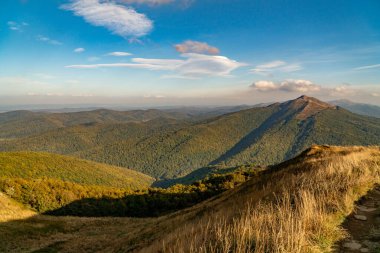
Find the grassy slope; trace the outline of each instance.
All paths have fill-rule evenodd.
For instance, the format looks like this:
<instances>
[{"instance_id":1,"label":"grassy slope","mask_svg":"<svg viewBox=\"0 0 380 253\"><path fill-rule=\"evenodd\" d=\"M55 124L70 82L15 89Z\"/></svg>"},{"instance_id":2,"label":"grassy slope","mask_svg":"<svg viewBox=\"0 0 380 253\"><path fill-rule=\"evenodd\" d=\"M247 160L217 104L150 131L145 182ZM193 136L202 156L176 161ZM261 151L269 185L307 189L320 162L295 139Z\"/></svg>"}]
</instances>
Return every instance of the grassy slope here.
<instances>
[{"instance_id":1,"label":"grassy slope","mask_svg":"<svg viewBox=\"0 0 380 253\"><path fill-rule=\"evenodd\" d=\"M353 211L354 202L380 182L380 148L315 146L296 158L274 167L270 170L263 173L262 177L255 178L238 188L225 193L219 198L194 208L202 208L203 210L197 219L184 224L176 229L170 234L163 235L162 240L156 240L154 244L145 249L144 252L156 252L164 248L163 252L304 252L332 252L334 243L344 237L346 233L339 227L345 217Z\"/></svg>"},{"instance_id":2,"label":"grassy slope","mask_svg":"<svg viewBox=\"0 0 380 253\"><path fill-rule=\"evenodd\" d=\"M47 153L25 152L2 152L0 155L0 177L32 179L46 178L57 179L81 184L120 187L136 189L149 186L154 181L151 177L135 171L85 160L59 155Z\"/></svg>"},{"instance_id":3,"label":"grassy slope","mask_svg":"<svg viewBox=\"0 0 380 253\"><path fill-rule=\"evenodd\" d=\"M164 252L194 252L202 252L201 246L208 252L252 252L252 238L256 244L256 252L331 252L331 245L344 234L338 227L344 217L352 210L354 202L376 183L380 181L380 148L344 147L323 147L319 146L309 150L297 158L279 165L235 189L226 192L219 196L187 209L163 217L144 219L118 218L86 218L38 216L21 221L14 221L0 224L0 234L5 240L0 241L0 252L11 249L15 252L33 251L39 249L66 252L92 252L96 251L117 252L127 252L140 249L144 252L157 252L165 246ZM214 251L210 250L211 245Z\"/></svg>"},{"instance_id":4,"label":"grassy slope","mask_svg":"<svg viewBox=\"0 0 380 253\"><path fill-rule=\"evenodd\" d=\"M22 205L14 200L10 198L3 193L0 192L0 222L4 222L17 219L25 219L37 214L35 212L31 210L26 208Z\"/></svg>"}]
</instances>

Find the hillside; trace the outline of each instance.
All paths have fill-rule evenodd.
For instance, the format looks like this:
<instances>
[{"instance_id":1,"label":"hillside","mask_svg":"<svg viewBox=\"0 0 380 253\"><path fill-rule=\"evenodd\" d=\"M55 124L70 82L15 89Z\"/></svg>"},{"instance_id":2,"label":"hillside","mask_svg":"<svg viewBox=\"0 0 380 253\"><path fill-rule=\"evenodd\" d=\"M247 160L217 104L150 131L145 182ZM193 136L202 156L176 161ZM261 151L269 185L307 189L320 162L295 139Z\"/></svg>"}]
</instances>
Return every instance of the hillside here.
<instances>
[{"instance_id":1,"label":"hillside","mask_svg":"<svg viewBox=\"0 0 380 253\"><path fill-rule=\"evenodd\" d=\"M41 215L20 221L11 221L0 224L0 234L5 240L0 241L0 251L6 251L12 248L14 252L34 251L69 252L92 252L101 250L108 252L264 252L332 252L335 244L348 235L342 230L341 225L346 217L353 211L354 203L380 182L380 147L338 147L314 146L295 158L270 168L236 188L232 189L192 207L161 217L144 219L122 218L99 218L53 217ZM370 252L377 252L372 247Z\"/></svg>"},{"instance_id":2,"label":"hillside","mask_svg":"<svg viewBox=\"0 0 380 253\"><path fill-rule=\"evenodd\" d=\"M186 122L170 119L157 119L146 122L135 122L111 124L101 123L82 125L77 125L56 129L35 135L14 139L0 140L0 150L5 151L29 150L36 151L45 151L70 155L95 161L134 169L150 176L164 180L182 177L198 169L214 165L231 167L243 164L252 164L264 166L280 162L293 157L312 144L343 145L378 145L380 141L380 119L365 116L352 113L342 108L305 96L282 103L276 103L265 107L251 108L197 121Z\"/></svg>"},{"instance_id":3,"label":"hillside","mask_svg":"<svg viewBox=\"0 0 380 253\"><path fill-rule=\"evenodd\" d=\"M47 153L27 152L0 152L0 178L42 179L43 178L56 179L68 182L89 185L109 186L123 188L139 189L148 187L154 180L150 177L141 173L131 170L80 159L59 155Z\"/></svg>"}]
</instances>

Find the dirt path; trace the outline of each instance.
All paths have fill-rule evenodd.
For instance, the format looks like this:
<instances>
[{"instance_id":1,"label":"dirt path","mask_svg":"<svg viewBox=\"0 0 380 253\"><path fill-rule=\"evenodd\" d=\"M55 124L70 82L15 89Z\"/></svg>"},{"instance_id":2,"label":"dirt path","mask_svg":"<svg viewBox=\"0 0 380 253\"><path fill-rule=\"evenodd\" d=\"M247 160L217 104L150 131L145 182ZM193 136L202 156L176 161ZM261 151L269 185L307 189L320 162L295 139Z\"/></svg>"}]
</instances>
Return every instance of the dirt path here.
<instances>
[{"instance_id":1,"label":"dirt path","mask_svg":"<svg viewBox=\"0 0 380 253\"><path fill-rule=\"evenodd\" d=\"M337 251L341 253L346 252L363 252L380 253L380 186L378 185L375 189L371 191L357 203L355 210L346 220L343 224L343 226L349 234L349 238L341 242Z\"/></svg>"}]
</instances>

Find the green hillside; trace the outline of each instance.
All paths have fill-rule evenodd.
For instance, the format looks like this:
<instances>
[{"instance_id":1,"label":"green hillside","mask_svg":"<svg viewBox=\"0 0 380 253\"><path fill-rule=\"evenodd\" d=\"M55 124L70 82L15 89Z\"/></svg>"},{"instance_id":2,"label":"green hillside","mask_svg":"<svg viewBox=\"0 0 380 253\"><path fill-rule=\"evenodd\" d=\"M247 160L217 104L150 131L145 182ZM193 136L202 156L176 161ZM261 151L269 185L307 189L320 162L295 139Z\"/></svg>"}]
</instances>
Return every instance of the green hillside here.
<instances>
[{"instance_id":1,"label":"green hillside","mask_svg":"<svg viewBox=\"0 0 380 253\"><path fill-rule=\"evenodd\" d=\"M247 146L242 142L238 143L230 150L238 149L237 153L229 151L220 161L228 166L239 164L243 162L252 162L263 165L277 163L293 157L306 148L314 144L327 145L380 145L380 119L360 115L352 113L342 108L325 104L321 107L315 106L312 98L293 100L288 104L284 104L280 105L280 116L276 115L273 117L273 121L266 125L264 130L259 131L256 129L247 137Z\"/></svg>"},{"instance_id":2,"label":"green hillside","mask_svg":"<svg viewBox=\"0 0 380 253\"><path fill-rule=\"evenodd\" d=\"M25 152L0 152L0 177L11 178L38 179L44 178L55 179L76 183L90 185L95 185L137 189L149 186L154 180L150 177L141 173L131 170L80 159L59 155L47 153Z\"/></svg>"}]
</instances>

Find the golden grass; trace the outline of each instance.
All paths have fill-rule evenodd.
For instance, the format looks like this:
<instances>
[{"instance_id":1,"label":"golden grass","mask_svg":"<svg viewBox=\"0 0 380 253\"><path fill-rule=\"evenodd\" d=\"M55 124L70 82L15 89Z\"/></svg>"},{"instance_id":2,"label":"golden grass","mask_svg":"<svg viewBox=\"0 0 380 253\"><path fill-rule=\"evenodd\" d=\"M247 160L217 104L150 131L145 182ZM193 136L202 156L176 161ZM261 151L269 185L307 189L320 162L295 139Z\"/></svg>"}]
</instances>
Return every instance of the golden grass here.
<instances>
[{"instance_id":1,"label":"golden grass","mask_svg":"<svg viewBox=\"0 0 380 253\"><path fill-rule=\"evenodd\" d=\"M339 227L343 220L353 209L354 202L380 181L380 149L355 147L347 148L315 146L309 151L305 160L294 164L290 162L273 169L273 173L267 179L252 185L271 192L262 199L254 198L248 201L246 196L240 197L240 205L233 207L241 210L238 214L227 210L216 213L217 217L210 214L195 225L189 225L164 238L161 246L157 244L146 251L179 252L234 252L238 253L249 252L297 253L310 252L332 252L334 243L345 237L345 232ZM243 186L247 192L249 188Z\"/></svg>"},{"instance_id":2,"label":"golden grass","mask_svg":"<svg viewBox=\"0 0 380 253\"><path fill-rule=\"evenodd\" d=\"M31 217L37 214L33 211L26 208L17 202L11 199L3 193L0 192L0 222L5 222L18 219L23 219Z\"/></svg>"}]
</instances>

